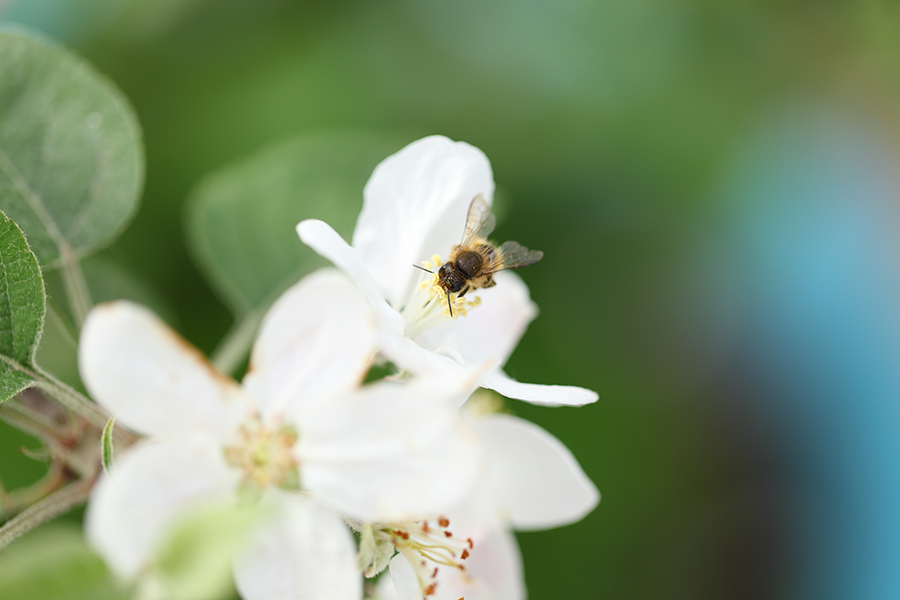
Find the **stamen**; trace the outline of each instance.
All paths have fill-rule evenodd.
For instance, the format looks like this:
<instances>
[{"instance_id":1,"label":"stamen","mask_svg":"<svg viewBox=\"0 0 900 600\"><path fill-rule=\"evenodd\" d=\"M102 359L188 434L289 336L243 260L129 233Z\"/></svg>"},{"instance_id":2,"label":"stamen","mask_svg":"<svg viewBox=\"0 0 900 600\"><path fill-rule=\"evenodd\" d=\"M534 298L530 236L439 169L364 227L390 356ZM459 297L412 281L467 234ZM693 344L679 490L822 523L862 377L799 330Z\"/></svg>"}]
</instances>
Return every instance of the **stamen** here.
<instances>
[{"instance_id":1,"label":"stamen","mask_svg":"<svg viewBox=\"0 0 900 600\"><path fill-rule=\"evenodd\" d=\"M381 526L380 530L383 534L390 535L395 548L405 557L415 573L424 597L434 595L439 583L438 575L441 567L446 567L463 572L467 571L464 562L469 556L469 552L474 546L471 538L464 539L456 538L449 529L450 520L442 516L434 521L424 521L417 523L392 523Z\"/></svg>"},{"instance_id":2,"label":"stamen","mask_svg":"<svg viewBox=\"0 0 900 600\"><path fill-rule=\"evenodd\" d=\"M281 425L277 426L264 425L258 415L247 422L239 429L235 442L225 448L224 452L227 463L243 471L243 484L255 488L263 488L270 485L287 489L299 489L299 479L298 464L292 450L298 439L298 434L293 428Z\"/></svg>"},{"instance_id":3,"label":"stamen","mask_svg":"<svg viewBox=\"0 0 900 600\"><path fill-rule=\"evenodd\" d=\"M439 284L439 270L442 264L440 256L434 255L430 261L423 261L419 281L413 296L409 299L402 311L407 326L406 335L413 339L423 332L443 322L448 318L456 319L467 315L469 310L479 305L481 301L479 296L460 298L457 293L450 293L448 302L448 294Z\"/></svg>"}]
</instances>

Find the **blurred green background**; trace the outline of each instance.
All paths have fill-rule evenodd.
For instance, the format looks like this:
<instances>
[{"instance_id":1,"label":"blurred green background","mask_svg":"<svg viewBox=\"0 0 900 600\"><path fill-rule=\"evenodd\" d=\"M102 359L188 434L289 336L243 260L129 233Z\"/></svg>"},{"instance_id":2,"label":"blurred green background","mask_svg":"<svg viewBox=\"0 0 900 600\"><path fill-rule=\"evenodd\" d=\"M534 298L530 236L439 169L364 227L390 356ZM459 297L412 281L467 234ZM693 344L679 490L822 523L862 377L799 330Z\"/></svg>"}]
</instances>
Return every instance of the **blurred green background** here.
<instances>
[{"instance_id":1,"label":"blurred green background","mask_svg":"<svg viewBox=\"0 0 900 600\"><path fill-rule=\"evenodd\" d=\"M898 498L897 331L897 165L900 124L900 6L888 1L648 0L389 0L385 2L256 0L8 0L0 3L0 17L36 27L72 46L120 86L135 108L146 136L147 176L141 211L119 240L95 260L125 274L186 338L210 353L232 324L232 316L195 267L185 241L184 207L191 190L205 175L293 135L365 132L405 143L434 132L469 142L491 158L498 189L498 236L544 250L545 259L521 273L542 311L509 363L508 372L523 381L580 385L599 391L599 403L579 409L546 409L511 402L515 412L544 426L569 446L604 497L586 521L556 531L520 534L530 598L885 598L900 593L900 581L886 574L900 559L894 503ZM23 483L40 471L37 465L19 457L0 466L4 482ZM870 316L872 321L816 337L850 313ZM0 453L28 443L3 428ZM60 357L56 369L73 378L72 364Z\"/></svg>"}]
</instances>

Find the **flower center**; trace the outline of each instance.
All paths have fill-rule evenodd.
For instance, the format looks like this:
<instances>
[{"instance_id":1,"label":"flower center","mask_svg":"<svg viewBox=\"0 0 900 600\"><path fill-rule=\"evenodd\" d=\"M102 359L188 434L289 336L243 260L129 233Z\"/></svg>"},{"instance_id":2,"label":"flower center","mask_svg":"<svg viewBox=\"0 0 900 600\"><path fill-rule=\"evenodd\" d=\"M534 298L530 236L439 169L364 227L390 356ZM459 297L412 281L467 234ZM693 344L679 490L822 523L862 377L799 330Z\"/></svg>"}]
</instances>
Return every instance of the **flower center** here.
<instances>
[{"instance_id":1,"label":"flower center","mask_svg":"<svg viewBox=\"0 0 900 600\"><path fill-rule=\"evenodd\" d=\"M273 486L289 489L299 489L299 477L298 464L292 450L298 439L297 431L291 427L282 425L275 427L265 425L256 417L240 428L234 444L225 447L225 458L230 465L243 471L243 484L257 488Z\"/></svg>"},{"instance_id":2,"label":"flower center","mask_svg":"<svg viewBox=\"0 0 900 600\"><path fill-rule=\"evenodd\" d=\"M439 573L442 568L449 568L466 573L465 561L474 545L471 538L461 539L455 536L449 529L449 519L440 516L437 520L428 520L415 523L390 523L381 527L379 533L390 537L397 551L404 555L416 574L423 596L434 595L439 581Z\"/></svg>"},{"instance_id":3,"label":"flower center","mask_svg":"<svg viewBox=\"0 0 900 600\"><path fill-rule=\"evenodd\" d=\"M434 255L431 261L423 261L423 266L432 273L423 272L414 292L401 312L407 325L406 334L409 338L414 339L423 332L440 323L445 322L447 318L456 318L467 315L469 310L479 305L481 301L479 297L468 297L460 298L457 293L447 293L439 284L439 272L442 262L438 255Z\"/></svg>"}]
</instances>

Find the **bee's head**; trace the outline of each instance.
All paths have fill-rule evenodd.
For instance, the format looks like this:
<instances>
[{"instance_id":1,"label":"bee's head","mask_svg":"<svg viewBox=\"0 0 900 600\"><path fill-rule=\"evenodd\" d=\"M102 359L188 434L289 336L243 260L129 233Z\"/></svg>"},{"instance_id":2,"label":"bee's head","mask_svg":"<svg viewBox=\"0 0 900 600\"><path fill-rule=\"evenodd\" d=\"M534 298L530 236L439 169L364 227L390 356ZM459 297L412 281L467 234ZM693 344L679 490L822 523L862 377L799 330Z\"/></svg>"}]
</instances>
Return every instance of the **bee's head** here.
<instances>
[{"instance_id":1,"label":"bee's head","mask_svg":"<svg viewBox=\"0 0 900 600\"><path fill-rule=\"evenodd\" d=\"M464 286L466 281L463 275L455 267L452 262L447 262L442 265L438 271L439 283L444 290L449 293L459 292Z\"/></svg>"}]
</instances>

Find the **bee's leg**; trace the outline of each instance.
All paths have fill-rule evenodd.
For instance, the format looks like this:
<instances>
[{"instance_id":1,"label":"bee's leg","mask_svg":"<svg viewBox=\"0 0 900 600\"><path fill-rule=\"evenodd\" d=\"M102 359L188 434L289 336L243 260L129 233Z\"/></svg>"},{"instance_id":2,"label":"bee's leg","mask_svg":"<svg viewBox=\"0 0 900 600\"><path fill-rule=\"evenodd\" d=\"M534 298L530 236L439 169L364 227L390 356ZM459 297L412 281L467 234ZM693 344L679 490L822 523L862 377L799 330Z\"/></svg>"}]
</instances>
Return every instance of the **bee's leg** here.
<instances>
[{"instance_id":1,"label":"bee's leg","mask_svg":"<svg viewBox=\"0 0 900 600\"><path fill-rule=\"evenodd\" d=\"M481 287L486 288L492 287L496 285L496 282L492 279L492 274L488 274L485 281L482 285Z\"/></svg>"},{"instance_id":2,"label":"bee's leg","mask_svg":"<svg viewBox=\"0 0 900 600\"><path fill-rule=\"evenodd\" d=\"M470 286L467 285L458 295L457 297L460 298L464 297L465 294L471 289Z\"/></svg>"}]
</instances>

